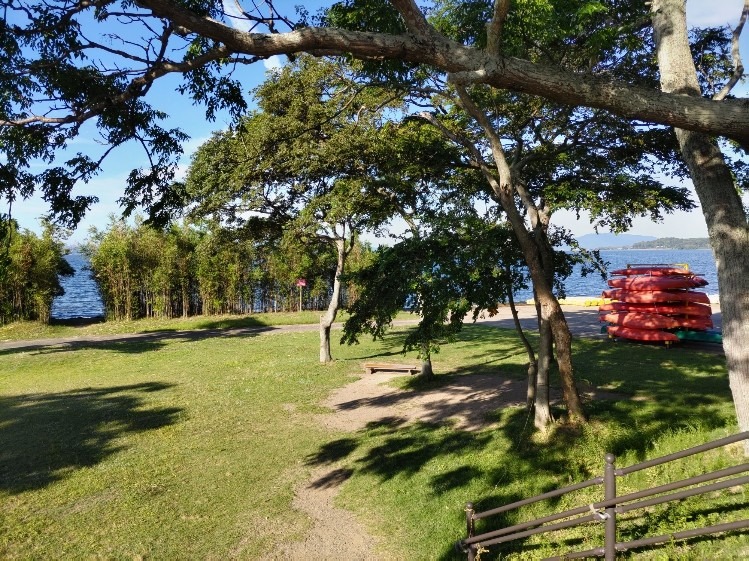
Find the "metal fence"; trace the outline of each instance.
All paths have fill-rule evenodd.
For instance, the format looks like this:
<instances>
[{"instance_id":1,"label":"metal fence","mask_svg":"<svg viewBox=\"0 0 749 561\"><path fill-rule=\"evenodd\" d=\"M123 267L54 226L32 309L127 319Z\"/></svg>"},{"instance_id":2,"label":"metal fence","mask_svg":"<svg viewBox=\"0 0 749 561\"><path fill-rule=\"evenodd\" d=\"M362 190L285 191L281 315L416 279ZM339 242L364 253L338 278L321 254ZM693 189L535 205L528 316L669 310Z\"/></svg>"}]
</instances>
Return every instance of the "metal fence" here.
<instances>
[{"instance_id":1,"label":"metal fence","mask_svg":"<svg viewBox=\"0 0 749 561\"><path fill-rule=\"evenodd\" d=\"M623 468L616 468L614 454L606 454L604 472L602 476L482 512L475 512L473 503L466 503L467 538L459 541L456 546L466 553L469 561L473 561L490 546L590 523L604 523L604 545L596 548L566 553L562 556L548 558L556 560L604 556L607 561L614 561L617 552L706 535L749 528L749 519L693 529L624 542L617 542L617 515L698 495L749 483L749 475L731 477L749 470L749 462L701 475L623 495L617 496L617 477L623 476L744 440L749 439L749 430L702 445ZM553 514L540 518L476 535L475 530L475 521L511 511L536 502L565 495L567 493L602 484L604 500Z\"/></svg>"}]
</instances>

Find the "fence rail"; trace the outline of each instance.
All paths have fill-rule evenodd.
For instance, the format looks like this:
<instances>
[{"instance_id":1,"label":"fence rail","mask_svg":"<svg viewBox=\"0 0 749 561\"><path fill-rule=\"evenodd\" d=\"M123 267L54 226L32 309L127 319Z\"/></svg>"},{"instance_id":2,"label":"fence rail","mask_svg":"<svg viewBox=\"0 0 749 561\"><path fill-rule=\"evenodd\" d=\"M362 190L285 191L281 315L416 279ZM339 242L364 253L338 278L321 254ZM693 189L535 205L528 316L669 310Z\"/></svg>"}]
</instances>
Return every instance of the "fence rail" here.
<instances>
[{"instance_id":1,"label":"fence rail","mask_svg":"<svg viewBox=\"0 0 749 561\"><path fill-rule=\"evenodd\" d=\"M749 430L678 452L622 468L616 468L614 454L605 454L604 472L602 476L485 511L476 513L473 503L466 504L466 519L467 537L456 544L466 554L469 561L475 561L478 553L493 545L595 522L604 523L604 546L582 551L569 552L562 556L549 558L555 560L605 556L606 561L614 561L617 552L678 540L749 528L749 519L682 531L625 542L617 542L617 515L640 509L749 483L749 476L731 477L749 470L749 462L693 477L619 496L616 490L616 478L745 440L749 440ZM480 534L475 535L475 521L507 512L547 499L559 497L568 493L603 484L604 500Z\"/></svg>"}]
</instances>

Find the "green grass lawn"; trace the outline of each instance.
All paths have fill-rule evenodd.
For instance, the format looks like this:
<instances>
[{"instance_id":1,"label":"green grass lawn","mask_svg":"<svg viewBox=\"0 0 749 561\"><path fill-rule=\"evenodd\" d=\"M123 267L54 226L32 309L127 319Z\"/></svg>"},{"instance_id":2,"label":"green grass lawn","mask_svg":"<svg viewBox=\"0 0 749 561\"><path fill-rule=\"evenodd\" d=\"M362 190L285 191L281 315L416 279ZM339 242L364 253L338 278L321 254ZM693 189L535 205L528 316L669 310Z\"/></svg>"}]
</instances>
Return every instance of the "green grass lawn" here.
<instances>
[{"instance_id":1,"label":"green grass lawn","mask_svg":"<svg viewBox=\"0 0 749 561\"><path fill-rule=\"evenodd\" d=\"M104 335L123 333L140 333L166 331L239 328L284 325L313 324L319 322L321 311L262 313L246 315L193 316L186 318L151 318L128 321L109 321L76 326L59 324L45 325L38 322L16 322L0 326L0 341L19 340L28 340L46 338ZM339 314L338 321L344 321L346 314Z\"/></svg>"},{"instance_id":2,"label":"green grass lawn","mask_svg":"<svg viewBox=\"0 0 749 561\"><path fill-rule=\"evenodd\" d=\"M287 325L318 324L323 311L311 311L293 312L259 313L246 315L193 316L186 318L152 318L127 321L109 321L84 325L69 325L57 324L47 325L33 321L15 322L0 326L0 342L49 338L88 336L134 333L145 333L154 332L259 327ZM400 312L396 319L401 320L414 320L419 318L408 312ZM337 316L336 322L344 322L348 317L346 311L340 311Z\"/></svg>"},{"instance_id":3,"label":"green grass lawn","mask_svg":"<svg viewBox=\"0 0 749 561\"><path fill-rule=\"evenodd\" d=\"M316 465L338 465L352 474L337 499L388 545L382 559L454 559L453 542L464 536L463 504L472 499L480 510L600 474L605 451L617 453L619 465L627 465L735 432L735 418L722 357L681 348L672 349L587 340L576 341L575 363L580 381L623 394L623 399L590 403L591 424L575 430L561 426L544 436L533 434L522 407L496 411L491 427L473 434L445 425L381 423L353 433L333 433L317 422L323 399L334 389L350 382L363 360L377 355L397 360L403 333L395 331L386 341L332 349L337 362L329 366L318 365L316 332L96 344L82 347L0 351L0 558L150 558L159 559L272 557L279 544L303 538L311 522L290 507L294 487L305 483ZM513 332L482 326L468 326L455 344L444 345L434 361L439 384L455 377L481 373L523 380L525 356ZM620 540L749 516L748 490L740 488L648 511L644 518L624 520ZM749 553L746 533L631 554L639 558L743 558ZM620 483L620 492L743 461L738 446L700 459L633 475ZM560 534L561 547L539 540L494 550L483 558L533 559L588 544L596 545L599 531ZM543 507L557 509L598 500L584 494ZM543 513L541 507L526 510L521 516Z\"/></svg>"}]
</instances>

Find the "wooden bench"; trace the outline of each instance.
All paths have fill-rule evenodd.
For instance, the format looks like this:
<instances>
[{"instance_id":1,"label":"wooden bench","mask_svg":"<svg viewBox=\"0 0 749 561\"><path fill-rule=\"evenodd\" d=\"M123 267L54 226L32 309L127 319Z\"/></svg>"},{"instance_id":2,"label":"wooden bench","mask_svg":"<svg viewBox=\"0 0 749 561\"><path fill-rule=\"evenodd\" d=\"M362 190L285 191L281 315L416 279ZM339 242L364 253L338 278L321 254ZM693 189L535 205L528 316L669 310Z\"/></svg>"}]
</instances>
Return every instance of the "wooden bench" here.
<instances>
[{"instance_id":1,"label":"wooden bench","mask_svg":"<svg viewBox=\"0 0 749 561\"><path fill-rule=\"evenodd\" d=\"M366 374L371 374L376 371L402 372L406 372L411 375L418 374L421 370L420 366L409 364L397 364L382 362L368 362L363 364Z\"/></svg>"}]
</instances>

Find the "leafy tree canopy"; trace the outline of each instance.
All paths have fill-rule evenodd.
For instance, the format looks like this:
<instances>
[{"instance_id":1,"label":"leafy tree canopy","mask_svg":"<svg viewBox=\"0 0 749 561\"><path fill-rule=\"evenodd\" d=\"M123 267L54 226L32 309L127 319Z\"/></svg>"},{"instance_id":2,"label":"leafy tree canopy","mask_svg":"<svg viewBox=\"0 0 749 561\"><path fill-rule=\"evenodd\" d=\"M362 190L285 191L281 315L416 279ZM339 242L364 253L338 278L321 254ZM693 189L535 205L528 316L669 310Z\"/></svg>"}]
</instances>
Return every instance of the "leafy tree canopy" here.
<instances>
[{"instance_id":1,"label":"leafy tree canopy","mask_svg":"<svg viewBox=\"0 0 749 561\"><path fill-rule=\"evenodd\" d=\"M72 195L73 184L91 179L112 148L133 140L144 148L146 164L130 173L122 200L126 213L143 203L154 218L166 219L183 198L173 177L184 134L161 125L164 115L147 104L154 81L175 73L185 78L178 90L204 106L209 120L223 109L238 117L248 108L235 69L275 54L349 55L366 63L375 60L393 60L393 72L417 77L426 85L435 72L469 84L482 83L545 96L562 103L604 108L624 116L720 134L746 144L749 119L742 100L715 101L658 93L653 85L652 55L648 45L648 10L642 0L556 2L536 0L517 1L503 17L492 11L492 2L438 1L428 10L429 22L411 0L359 0L336 3L318 20L273 2L258 3L236 13L217 1L181 2L158 0L70 3L56 0L35 5L24 0L7 0L0 25L0 78L6 88L0 103L0 144L6 157L0 165L0 193L8 201L23 199L38 189L58 221L72 226L96 199ZM706 96L741 76L727 61L727 30L702 30L693 38L699 69L710 68L703 76ZM88 121L96 125L103 147L99 155L76 153L59 161L55 155L74 148L71 143ZM42 162L46 168L39 172L34 162Z\"/></svg>"}]
</instances>

